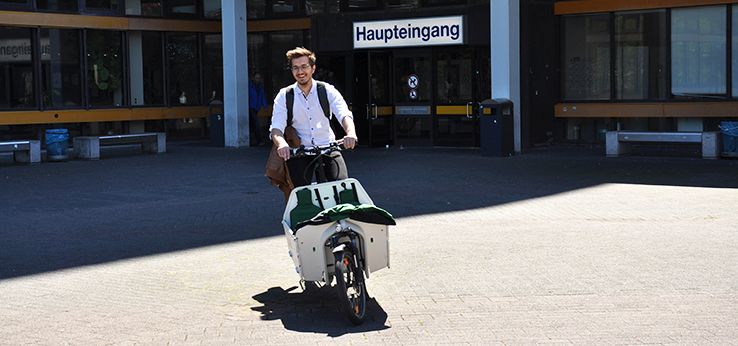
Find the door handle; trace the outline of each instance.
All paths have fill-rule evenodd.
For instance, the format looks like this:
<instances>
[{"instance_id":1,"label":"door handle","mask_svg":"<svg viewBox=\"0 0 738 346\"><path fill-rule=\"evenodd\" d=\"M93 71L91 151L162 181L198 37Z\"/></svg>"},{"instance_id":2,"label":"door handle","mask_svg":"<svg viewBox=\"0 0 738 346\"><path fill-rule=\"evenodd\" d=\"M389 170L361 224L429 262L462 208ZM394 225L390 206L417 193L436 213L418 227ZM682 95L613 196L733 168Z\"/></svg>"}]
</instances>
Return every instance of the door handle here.
<instances>
[{"instance_id":1,"label":"door handle","mask_svg":"<svg viewBox=\"0 0 738 346\"><path fill-rule=\"evenodd\" d=\"M366 104L366 108L365 119L367 120L371 120L371 115L370 104Z\"/></svg>"},{"instance_id":2,"label":"door handle","mask_svg":"<svg viewBox=\"0 0 738 346\"><path fill-rule=\"evenodd\" d=\"M378 106L376 104L372 104L373 110L373 115L372 120L374 120L378 118Z\"/></svg>"},{"instance_id":3,"label":"door handle","mask_svg":"<svg viewBox=\"0 0 738 346\"><path fill-rule=\"evenodd\" d=\"M474 118L473 113L473 108L474 102L467 102L466 107L466 116L468 119L472 119Z\"/></svg>"}]
</instances>

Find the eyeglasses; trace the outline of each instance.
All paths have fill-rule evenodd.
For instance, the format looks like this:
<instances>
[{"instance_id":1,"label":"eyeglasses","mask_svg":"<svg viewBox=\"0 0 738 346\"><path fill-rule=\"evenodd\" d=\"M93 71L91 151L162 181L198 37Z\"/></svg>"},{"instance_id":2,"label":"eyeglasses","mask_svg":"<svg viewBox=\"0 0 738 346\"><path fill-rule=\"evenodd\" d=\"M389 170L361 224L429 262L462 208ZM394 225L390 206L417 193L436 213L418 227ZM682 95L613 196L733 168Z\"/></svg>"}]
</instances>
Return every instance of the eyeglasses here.
<instances>
[{"instance_id":1,"label":"eyeglasses","mask_svg":"<svg viewBox=\"0 0 738 346\"><path fill-rule=\"evenodd\" d=\"M291 69L292 72L306 71L310 69L312 66L308 64L305 64L301 66L292 66Z\"/></svg>"}]
</instances>

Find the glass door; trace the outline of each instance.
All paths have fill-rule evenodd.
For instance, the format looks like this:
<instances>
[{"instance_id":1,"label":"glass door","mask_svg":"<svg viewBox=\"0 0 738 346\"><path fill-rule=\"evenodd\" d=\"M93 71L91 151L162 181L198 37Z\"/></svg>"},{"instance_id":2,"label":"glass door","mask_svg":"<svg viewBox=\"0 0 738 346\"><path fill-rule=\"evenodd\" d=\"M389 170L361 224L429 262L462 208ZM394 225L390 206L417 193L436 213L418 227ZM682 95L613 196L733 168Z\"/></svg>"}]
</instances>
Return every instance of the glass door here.
<instances>
[{"instance_id":1,"label":"glass door","mask_svg":"<svg viewBox=\"0 0 738 346\"><path fill-rule=\"evenodd\" d=\"M475 89L481 81L480 71L476 70L473 65L473 55L471 49L445 49L437 52L435 62L435 69L437 74L436 93L436 116L434 120L435 134L435 144L441 146L473 147L479 145L479 132L476 114L480 100L475 95Z\"/></svg>"},{"instance_id":2,"label":"glass door","mask_svg":"<svg viewBox=\"0 0 738 346\"><path fill-rule=\"evenodd\" d=\"M392 83L394 87L395 113L395 144L408 145L429 146L433 144L432 121L432 115L433 75L431 57L431 52L428 48L423 50L403 50L395 52L394 61L394 76Z\"/></svg>"},{"instance_id":3,"label":"glass door","mask_svg":"<svg viewBox=\"0 0 738 346\"><path fill-rule=\"evenodd\" d=\"M354 91L352 108L359 138L359 143L371 146L384 146L393 142L393 109L391 101L391 87L390 83L391 69L391 55L387 52L370 51L354 54L354 60L356 87Z\"/></svg>"}]
</instances>

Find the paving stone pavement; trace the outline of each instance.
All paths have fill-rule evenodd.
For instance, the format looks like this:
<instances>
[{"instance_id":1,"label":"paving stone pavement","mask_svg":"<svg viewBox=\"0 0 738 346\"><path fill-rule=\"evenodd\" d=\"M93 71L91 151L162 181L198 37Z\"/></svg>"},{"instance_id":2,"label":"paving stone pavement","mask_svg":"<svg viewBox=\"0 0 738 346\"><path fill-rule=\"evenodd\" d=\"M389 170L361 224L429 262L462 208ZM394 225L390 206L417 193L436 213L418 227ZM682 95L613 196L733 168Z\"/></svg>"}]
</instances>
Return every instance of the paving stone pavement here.
<instances>
[{"instance_id":1,"label":"paving stone pavement","mask_svg":"<svg viewBox=\"0 0 738 346\"><path fill-rule=\"evenodd\" d=\"M211 148L200 142L172 142L164 155L139 155L134 148L107 149L102 160L16 166L0 156L0 345L116 345L387 344L709 344L738 345L738 188L738 161L654 156L605 159L600 150L563 147L540 148L513 158L482 158L476 150L434 149L362 149L346 154L351 176L357 177L377 203L397 216L398 224L390 233L391 267L372 274L368 282L370 317L363 326L352 326L338 311L335 291L327 287L302 292L279 225L283 204L281 195L263 180L264 148L231 149Z\"/></svg>"}]
</instances>

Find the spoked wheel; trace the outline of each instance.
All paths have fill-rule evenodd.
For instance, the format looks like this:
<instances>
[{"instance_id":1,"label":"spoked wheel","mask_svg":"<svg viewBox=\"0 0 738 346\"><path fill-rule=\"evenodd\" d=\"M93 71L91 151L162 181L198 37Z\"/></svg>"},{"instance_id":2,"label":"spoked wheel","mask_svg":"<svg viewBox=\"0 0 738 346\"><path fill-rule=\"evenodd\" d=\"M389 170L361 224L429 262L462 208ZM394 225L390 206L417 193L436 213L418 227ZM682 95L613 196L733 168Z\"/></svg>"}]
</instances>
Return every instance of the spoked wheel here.
<instances>
[{"instance_id":1,"label":"spoked wheel","mask_svg":"<svg viewBox=\"0 0 738 346\"><path fill-rule=\"evenodd\" d=\"M352 323L356 325L362 324L366 315L366 288L362 271L355 262L353 254L350 250L346 250L336 256L336 262L335 266L336 274L336 281L340 300L343 307Z\"/></svg>"}]
</instances>

